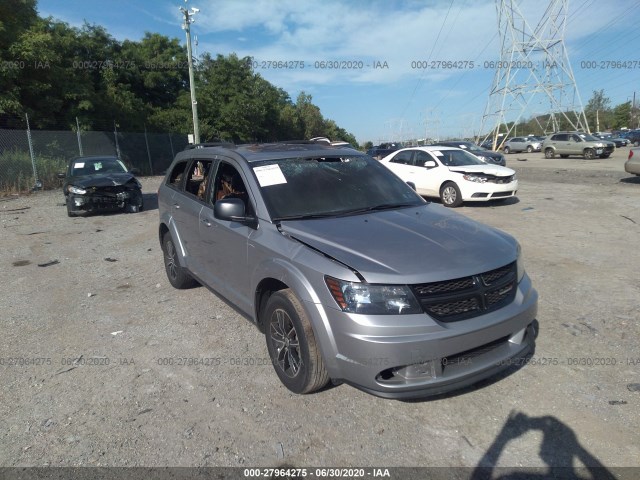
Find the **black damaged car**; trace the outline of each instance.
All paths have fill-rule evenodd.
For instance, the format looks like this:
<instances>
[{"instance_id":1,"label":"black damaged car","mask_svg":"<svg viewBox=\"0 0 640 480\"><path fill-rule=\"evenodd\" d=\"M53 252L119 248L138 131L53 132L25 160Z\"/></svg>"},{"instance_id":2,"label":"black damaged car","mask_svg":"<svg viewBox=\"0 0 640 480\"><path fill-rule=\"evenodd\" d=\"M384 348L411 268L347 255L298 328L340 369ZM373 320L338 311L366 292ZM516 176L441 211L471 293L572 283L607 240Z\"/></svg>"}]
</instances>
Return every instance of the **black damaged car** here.
<instances>
[{"instance_id":1,"label":"black damaged car","mask_svg":"<svg viewBox=\"0 0 640 480\"><path fill-rule=\"evenodd\" d=\"M85 156L73 158L69 162L66 173L58 173L58 178L64 178L63 191L65 197L68 215L72 217L84 213L120 210L130 213L141 211L143 207L143 197L140 183L135 177L137 170L128 170L122 162L115 156Z\"/></svg>"}]
</instances>

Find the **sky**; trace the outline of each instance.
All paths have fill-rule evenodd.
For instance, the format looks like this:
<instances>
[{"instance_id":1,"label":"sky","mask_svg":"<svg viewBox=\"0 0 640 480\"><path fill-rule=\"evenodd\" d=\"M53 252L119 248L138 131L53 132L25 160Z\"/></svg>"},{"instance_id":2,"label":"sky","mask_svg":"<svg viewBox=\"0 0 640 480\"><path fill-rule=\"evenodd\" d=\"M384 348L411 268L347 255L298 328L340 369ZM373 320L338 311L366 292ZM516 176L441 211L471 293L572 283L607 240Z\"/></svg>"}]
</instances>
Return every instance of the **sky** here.
<instances>
[{"instance_id":1,"label":"sky","mask_svg":"<svg viewBox=\"0 0 640 480\"><path fill-rule=\"evenodd\" d=\"M186 43L180 7L199 9L191 28L195 54L252 56L256 73L288 92L294 102L301 90L310 95L324 116L355 135L359 143L428 138L436 139L469 137L492 128L496 116L485 116L498 61L510 59L511 65L523 67L512 71L514 84L534 85L543 75L545 56L538 55L501 58L501 40L506 39L505 50L515 41L527 38L521 33L511 37L509 28L499 28L497 0L187 0L38 0L38 12L79 27L85 22L103 26L116 40L140 40L146 32L159 33ZM569 0L563 39L568 62L549 63L552 72L562 72L562 76L551 79L553 85L565 84L564 91L553 89L556 100L561 106L587 104L594 91L603 89L612 106L634 99L640 105L640 3L636 0ZM547 8L564 1L515 0L514 26L526 34L539 30L543 39L551 36L550 15L545 15ZM518 98L507 111L507 119L524 118L547 111L551 100L542 92ZM571 71L577 84L577 95L570 86ZM557 67L563 64L571 66L564 72Z\"/></svg>"}]
</instances>

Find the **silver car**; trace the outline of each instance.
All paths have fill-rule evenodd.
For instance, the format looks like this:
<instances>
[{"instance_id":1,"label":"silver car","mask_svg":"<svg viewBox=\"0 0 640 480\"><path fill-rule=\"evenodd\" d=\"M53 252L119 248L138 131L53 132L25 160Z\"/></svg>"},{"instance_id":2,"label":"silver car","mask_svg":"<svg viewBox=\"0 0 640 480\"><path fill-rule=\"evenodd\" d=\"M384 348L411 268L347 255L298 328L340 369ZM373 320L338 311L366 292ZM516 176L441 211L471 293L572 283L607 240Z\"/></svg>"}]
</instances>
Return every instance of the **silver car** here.
<instances>
[{"instance_id":1,"label":"silver car","mask_svg":"<svg viewBox=\"0 0 640 480\"><path fill-rule=\"evenodd\" d=\"M503 148L505 155L514 152L525 152L531 153L535 151L540 151L542 143L538 140L534 138L530 137L515 137L509 139L504 143Z\"/></svg>"},{"instance_id":2,"label":"silver car","mask_svg":"<svg viewBox=\"0 0 640 480\"><path fill-rule=\"evenodd\" d=\"M507 368L524 364L534 347L538 295L524 269L519 244L510 235L428 202L376 160L353 149L313 143L290 143L237 146L207 146L188 149L177 155L159 189L159 236L168 280L175 288L185 288L197 281L223 297L262 331L273 366L282 383L294 393L310 393L332 383L347 383L375 395L390 398L413 398L442 393L474 383Z\"/></svg>"},{"instance_id":3,"label":"silver car","mask_svg":"<svg viewBox=\"0 0 640 480\"><path fill-rule=\"evenodd\" d=\"M640 176L640 148L632 148L629 152L627 161L625 163L624 167L626 172L629 173Z\"/></svg>"}]
</instances>

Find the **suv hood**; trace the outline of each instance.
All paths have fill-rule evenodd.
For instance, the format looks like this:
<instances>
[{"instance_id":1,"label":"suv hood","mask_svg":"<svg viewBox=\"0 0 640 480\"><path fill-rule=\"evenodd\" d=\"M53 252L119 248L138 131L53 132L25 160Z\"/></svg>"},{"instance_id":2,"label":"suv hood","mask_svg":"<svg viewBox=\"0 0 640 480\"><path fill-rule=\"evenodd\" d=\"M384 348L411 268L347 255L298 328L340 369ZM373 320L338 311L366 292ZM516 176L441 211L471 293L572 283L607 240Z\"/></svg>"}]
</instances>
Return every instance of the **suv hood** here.
<instances>
[{"instance_id":1,"label":"suv hood","mask_svg":"<svg viewBox=\"0 0 640 480\"><path fill-rule=\"evenodd\" d=\"M285 221L281 222L281 230L295 239L335 259L357 271L370 283L412 284L457 278L497 268L517 259L517 242L508 234L476 222L439 205L429 204L424 206L335 218Z\"/></svg>"},{"instance_id":2,"label":"suv hood","mask_svg":"<svg viewBox=\"0 0 640 480\"><path fill-rule=\"evenodd\" d=\"M479 165L457 166L448 167L450 171L462 173L482 173L499 177L506 177L514 175L515 171L509 168L504 167L497 165L485 164L487 165Z\"/></svg>"},{"instance_id":3,"label":"suv hood","mask_svg":"<svg viewBox=\"0 0 640 480\"><path fill-rule=\"evenodd\" d=\"M78 177L72 177L68 179L69 183L79 187L104 187L121 186L134 180L135 176L130 173L104 173Z\"/></svg>"}]
</instances>

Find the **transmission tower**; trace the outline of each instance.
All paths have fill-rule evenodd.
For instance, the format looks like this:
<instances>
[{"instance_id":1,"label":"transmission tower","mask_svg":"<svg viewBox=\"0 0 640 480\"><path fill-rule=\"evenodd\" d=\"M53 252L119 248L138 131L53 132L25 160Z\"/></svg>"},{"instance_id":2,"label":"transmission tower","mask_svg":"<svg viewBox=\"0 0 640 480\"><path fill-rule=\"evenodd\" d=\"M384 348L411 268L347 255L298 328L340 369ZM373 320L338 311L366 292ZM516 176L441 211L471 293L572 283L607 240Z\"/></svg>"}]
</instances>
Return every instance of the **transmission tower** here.
<instances>
[{"instance_id":1,"label":"transmission tower","mask_svg":"<svg viewBox=\"0 0 640 480\"><path fill-rule=\"evenodd\" d=\"M565 128L590 132L564 41L568 4L568 0L550 0L537 25L532 29L531 15L524 15L519 0L496 0L501 51L489 97L482 120L479 134L492 139L494 148L509 136L513 128L525 114L534 111L547 111L548 115L544 125L535 117L540 128L546 133ZM531 10L539 12L540 8L533 4ZM505 135L499 140L500 132ZM513 122L509 128L508 122Z\"/></svg>"}]
</instances>

